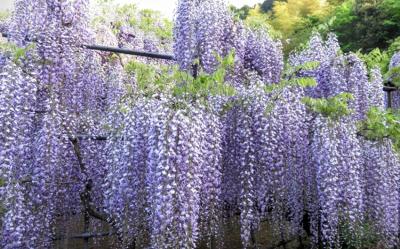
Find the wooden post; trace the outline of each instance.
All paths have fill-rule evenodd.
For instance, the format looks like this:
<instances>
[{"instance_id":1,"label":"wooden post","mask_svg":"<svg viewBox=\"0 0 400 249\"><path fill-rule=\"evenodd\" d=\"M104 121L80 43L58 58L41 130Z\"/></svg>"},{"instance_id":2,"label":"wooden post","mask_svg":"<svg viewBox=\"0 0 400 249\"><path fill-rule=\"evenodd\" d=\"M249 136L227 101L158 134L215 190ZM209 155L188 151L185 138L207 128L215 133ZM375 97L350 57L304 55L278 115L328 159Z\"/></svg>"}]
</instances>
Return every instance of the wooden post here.
<instances>
[{"instance_id":1,"label":"wooden post","mask_svg":"<svg viewBox=\"0 0 400 249\"><path fill-rule=\"evenodd\" d=\"M251 229L251 233L250 231L251 239L251 248L256 249L257 247L257 243L254 229L252 227Z\"/></svg>"},{"instance_id":2,"label":"wooden post","mask_svg":"<svg viewBox=\"0 0 400 249\"><path fill-rule=\"evenodd\" d=\"M392 106L392 91L387 91L387 95L388 99L387 98L388 104L387 102L388 106L386 107L391 108Z\"/></svg>"},{"instance_id":3,"label":"wooden post","mask_svg":"<svg viewBox=\"0 0 400 249\"><path fill-rule=\"evenodd\" d=\"M193 64L192 67L192 76L195 78L199 77L198 76L198 64Z\"/></svg>"},{"instance_id":4,"label":"wooden post","mask_svg":"<svg viewBox=\"0 0 400 249\"><path fill-rule=\"evenodd\" d=\"M90 216L87 210L85 210L84 213L84 233L88 233L90 228ZM83 248L85 249L89 249L89 237L85 237L87 238L84 238L84 244Z\"/></svg>"}]
</instances>

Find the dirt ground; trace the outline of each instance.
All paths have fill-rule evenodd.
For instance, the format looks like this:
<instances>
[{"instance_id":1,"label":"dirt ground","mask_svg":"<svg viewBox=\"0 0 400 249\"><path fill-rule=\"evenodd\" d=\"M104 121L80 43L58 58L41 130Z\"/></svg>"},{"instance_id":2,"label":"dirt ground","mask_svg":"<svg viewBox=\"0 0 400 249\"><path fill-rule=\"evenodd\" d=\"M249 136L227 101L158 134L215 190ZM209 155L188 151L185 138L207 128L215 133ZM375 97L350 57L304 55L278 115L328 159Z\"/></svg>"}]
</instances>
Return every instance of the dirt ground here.
<instances>
[{"instance_id":1,"label":"dirt ground","mask_svg":"<svg viewBox=\"0 0 400 249\"><path fill-rule=\"evenodd\" d=\"M295 249L299 248L299 238L296 237L287 239L290 242L283 244L281 242L281 238L277 238L272 234L271 229L267 223L263 222L261 225L260 229L255 235L257 245L256 249ZM215 249L242 249L242 245L240 239L240 230L238 218L232 218L224 225L224 235L223 246ZM89 249L111 249L115 248L114 243L116 240L115 236L109 236L105 237L99 238L89 240ZM59 232L66 233L70 235L82 234L83 228L83 223L79 217L66 223L64 221L62 227ZM60 240L56 241L53 247L55 249L84 249L83 239L69 239L67 240ZM109 231L108 225L97 224L93 232L100 233ZM198 249L208 249L205 243L199 243ZM303 241L304 248L308 248L307 241ZM135 248L139 249L143 248Z\"/></svg>"}]
</instances>

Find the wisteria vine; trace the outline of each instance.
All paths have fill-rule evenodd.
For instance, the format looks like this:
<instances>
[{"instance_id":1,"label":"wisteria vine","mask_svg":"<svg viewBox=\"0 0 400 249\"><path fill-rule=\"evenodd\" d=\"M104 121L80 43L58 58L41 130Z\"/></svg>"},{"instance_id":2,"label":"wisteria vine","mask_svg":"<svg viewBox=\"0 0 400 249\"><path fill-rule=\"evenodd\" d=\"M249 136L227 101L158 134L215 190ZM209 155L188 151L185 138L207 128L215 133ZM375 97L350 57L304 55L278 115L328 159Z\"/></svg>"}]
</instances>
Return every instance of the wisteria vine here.
<instances>
[{"instance_id":1,"label":"wisteria vine","mask_svg":"<svg viewBox=\"0 0 400 249\"><path fill-rule=\"evenodd\" d=\"M97 229L106 226L116 238L113 248L198 248L201 244L211 248L230 248L226 226L233 223L240 225L240 238L243 248L258 248L260 238L269 232L279 243L296 238L301 241L308 236L310 248L364 247L364 234L373 233L376 243L387 248L397 248L400 244L398 236L400 231L399 155L390 136L366 137L365 129L373 128L363 123L371 117L370 110L385 111L387 97L382 90L383 77L378 69L368 71L363 61L354 54L343 54L335 36L331 34L325 39L318 34L312 36L306 49L291 54L285 71L281 44L264 32L251 29L233 18L222 0L180 0L176 11L173 44L166 38L161 41L155 37L155 30L145 32L131 25L102 23L96 32L103 32L113 25L117 35L111 34L112 44L155 52L172 48L179 68L154 60L140 59L140 64L129 64L137 70L125 71L126 59L115 55L85 50L81 45L104 39L90 27L89 0L60 1L56 0L16 0L14 15L8 25L9 41L24 54L16 57L11 50L0 53L0 193L1 220L0 244L1 248L51 248L59 238L71 233L65 225L74 217L83 220L85 229ZM129 20L151 17L152 13L126 12ZM397 67L399 59L398 53L392 59L391 68ZM143 74L147 72L152 82L144 84ZM316 81L316 85L301 85L305 80ZM393 106L397 107L398 97L395 92ZM308 63L315 63L316 67L304 67ZM264 231L266 222L271 231ZM159 69L167 65L167 72Z\"/></svg>"}]
</instances>

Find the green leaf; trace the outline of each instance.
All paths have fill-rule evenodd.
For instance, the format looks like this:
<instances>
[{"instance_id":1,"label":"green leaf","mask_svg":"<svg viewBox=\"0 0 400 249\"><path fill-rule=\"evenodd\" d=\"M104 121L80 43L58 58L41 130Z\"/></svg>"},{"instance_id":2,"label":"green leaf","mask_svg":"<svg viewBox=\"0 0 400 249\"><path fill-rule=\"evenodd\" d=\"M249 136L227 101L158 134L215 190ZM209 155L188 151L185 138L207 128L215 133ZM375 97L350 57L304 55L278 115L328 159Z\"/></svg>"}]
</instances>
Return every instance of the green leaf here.
<instances>
[{"instance_id":1,"label":"green leaf","mask_svg":"<svg viewBox=\"0 0 400 249\"><path fill-rule=\"evenodd\" d=\"M320 62L316 61L309 61L311 62L307 62L297 67L297 69L302 70L313 70L317 69L320 65Z\"/></svg>"},{"instance_id":2,"label":"green leaf","mask_svg":"<svg viewBox=\"0 0 400 249\"><path fill-rule=\"evenodd\" d=\"M396 150L396 151L400 152L400 116L398 112L390 109L383 111L377 108L371 108L367 114L367 118L360 123L359 128L359 132L366 138L370 140L381 140L387 138L391 139Z\"/></svg>"},{"instance_id":3,"label":"green leaf","mask_svg":"<svg viewBox=\"0 0 400 249\"><path fill-rule=\"evenodd\" d=\"M326 117L336 120L341 117L346 116L353 112L348 108L348 101L352 100L353 96L349 93L342 93L335 96L328 98L314 98L306 97L302 99L302 102L312 111L320 114Z\"/></svg>"},{"instance_id":4,"label":"green leaf","mask_svg":"<svg viewBox=\"0 0 400 249\"><path fill-rule=\"evenodd\" d=\"M296 86L304 88L307 87L313 87L317 86L317 82L316 82L315 78L309 77L303 77L301 78L297 78L293 80L293 85Z\"/></svg>"}]
</instances>

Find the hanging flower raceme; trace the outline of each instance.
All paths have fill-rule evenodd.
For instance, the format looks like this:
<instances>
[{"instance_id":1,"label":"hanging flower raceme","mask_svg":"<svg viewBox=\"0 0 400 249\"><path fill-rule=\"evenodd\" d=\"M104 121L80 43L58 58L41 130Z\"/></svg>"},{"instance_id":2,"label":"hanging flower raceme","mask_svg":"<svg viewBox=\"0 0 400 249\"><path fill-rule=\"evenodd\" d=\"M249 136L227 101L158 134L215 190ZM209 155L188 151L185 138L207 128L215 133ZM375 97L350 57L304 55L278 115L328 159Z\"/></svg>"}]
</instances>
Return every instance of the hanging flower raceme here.
<instances>
[{"instance_id":1,"label":"hanging flower raceme","mask_svg":"<svg viewBox=\"0 0 400 249\"><path fill-rule=\"evenodd\" d=\"M364 173L363 172L364 190L365 214L367 221L373 224L374 228L381 237L382 235L382 240L387 248L394 248L398 245L399 221L399 166L399 157L393 149L392 144L390 140L384 139L381 141L371 141L363 140L363 153Z\"/></svg>"},{"instance_id":2,"label":"hanging flower raceme","mask_svg":"<svg viewBox=\"0 0 400 249\"><path fill-rule=\"evenodd\" d=\"M369 105L369 85L368 73L365 65L355 54L351 54L346 57L347 71L345 77L347 80L347 84L346 89L342 92L348 92L352 94L355 99L349 103L349 107L354 111L354 119L361 120L365 118L370 106Z\"/></svg>"},{"instance_id":3,"label":"hanging flower raceme","mask_svg":"<svg viewBox=\"0 0 400 249\"><path fill-rule=\"evenodd\" d=\"M394 71L398 68L400 67L400 52L396 52L391 59L389 67L389 70ZM392 101L391 105L393 109L399 109L400 107L400 95L399 91L393 91L395 92L391 92L392 96ZM389 80L394 80L392 79L400 77L398 72L396 73L392 73L392 74L389 78Z\"/></svg>"},{"instance_id":4,"label":"hanging flower raceme","mask_svg":"<svg viewBox=\"0 0 400 249\"><path fill-rule=\"evenodd\" d=\"M237 158L237 163L234 167L238 167L239 172L240 193L239 204L242 242L245 248L249 245L252 234L255 230L258 223L258 213L256 209L256 178L255 178L257 170L256 165L256 158L255 135L253 130L251 113L245 108L240 108L238 112L236 132ZM249 103L243 102L242 104L246 106Z\"/></svg>"},{"instance_id":5,"label":"hanging flower raceme","mask_svg":"<svg viewBox=\"0 0 400 249\"><path fill-rule=\"evenodd\" d=\"M201 146L202 152L202 174L200 196L201 205L200 208L200 236L210 244L221 238L222 212L223 203L221 198L222 192L222 124L218 115L213 112L203 111L203 119L205 123L204 129L202 132Z\"/></svg>"},{"instance_id":6,"label":"hanging flower raceme","mask_svg":"<svg viewBox=\"0 0 400 249\"><path fill-rule=\"evenodd\" d=\"M367 87L368 93L368 99L369 101L368 106L371 107L376 107L381 110L384 110L386 105L385 104L385 98L386 94L382 91L383 79L382 75L379 69L374 67L371 71L370 80L368 88Z\"/></svg>"},{"instance_id":7,"label":"hanging flower raceme","mask_svg":"<svg viewBox=\"0 0 400 249\"><path fill-rule=\"evenodd\" d=\"M299 72L300 76L304 76L315 77L318 86L306 89L306 95L316 98L323 98L335 96L341 93L351 93L354 98L348 105L353 111L353 117L358 120L366 119L366 114L371 106L377 105L381 107L380 100L381 95L377 90L382 82L382 77L377 69L373 69L371 73L371 79L368 78L368 72L365 63L354 54L342 55L336 38L333 34L329 35L327 40L323 41L319 34L314 34L311 39L306 49L296 54L291 54L289 61L292 66L297 67L310 62L318 62L319 66L315 69L311 70L303 70Z\"/></svg>"},{"instance_id":8,"label":"hanging flower raceme","mask_svg":"<svg viewBox=\"0 0 400 249\"><path fill-rule=\"evenodd\" d=\"M339 85L344 80L335 74L340 73L334 70L331 70L332 66L342 62L341 60L335 61L336 58L340 50L336 37L332 34L328 37L327 41L323 41L320 35L317 33L311 37L306 49L298 53L294 53L290 55L289 62L291 66L296 67L303 65L309 62L316 62L320 64L317 69L304 72L299 72L304 76L314 76L317 82L317 86L311 89L306 89L306 95L317 98L322 97L327 97L335 94L333 92L332 82ZM336 77L340 78L331 81L331 77ZM335 81L339 80L339 82Z\"/></svg>"},{"instance_id":9,"label":"hanging flower raceme","mask_svg":"<svg viewBox=\"0 0 400 249\"><path fill-rule=\"evenodd\" d=\"M174 28L174 54L181 68L181 69L189 71L192 69L192 64L196 57L197 56L196 51L197 49L195 31L196 30L195 26L196 22L195 21L197 5L197 1L193 0L179 0L178 6L175 19L176 17Z\"/></svg>"},{"instance_id":10,"label":"hanging flower raceme","mask_svg":"<svg viewBox=\"0 0 400 249\"><path fill-rule=\"evenodd\" d=\"M125 126L122 134L110 141L108 150L110 154L109 167L105 185L107 189L105 197L106 210L119 224L119 232L124 239L122 247L132 244L132 238L137 238L135 243L139 245L150 245L155 248L195 248L200 236L211 241L217 236L220 227L221 209L221 174L219 165L221 154L220 126L218 117L214 114L197 105L187 104L177 101L162 98L162 100L151 100L143 98L138 101L129 113L124 122ZM150 235L151 241L144 240Z\"/></svg>"},{"instance_id":11,"label":"hanging flower raceme","mask_svg":"<svg viewBox=\"0 0 400 249\"><path fill-rule=\"evenodd\" d=\"M262 78L266 84L271 83L278 83L283 69L283 57L282 48L280 43L271 39L266 33L261 33L256 31L246 30L240 22L236 23L231 15L228 11L226 5L223 1L217 0L196 1L192 0L181 0L179 3L175 22L174 35L175 39L174 54L182 70L193 71L193 65L198 63L205 72L210 73L214 72L219 63L218 57L224 57L233 51L236 52L235 59L236 64L235 68L228 77L233 79L232 84L237 85L241 85L246 75L246 70L257 72Z\"/></svg>"},{"instance_id":12,"label":"hanging flower raceme","mask_svg":"<svg viewBox=\"0 0 400 249\"><path fill-rule=\"evenodd\" d=\"M322 226L321 229L322 239L325 243L325 247L329 247L333 246L337 239L337 228L339 224L338 215L339 212L337 208L339 201L339 194L338 189L339 181L338 156L337 139L330 129L327 120L320 119L316 119L314 128L316 134L313 140L311 151L315 165L315 177L316 175L318 205L321 212L320 222ZM318 230L312 232L318 237Z\"/></svg>"},{"instance_id":13,"label":"hanging flower raceme","mask_svg":"<svg viewBox=\"0 0 400 249\"><path fill-rule=\"evenodd\" d=\"M301 100L304 94L301 89L294 87L286 87L282 93L272 93L269 102L270 107L266 106L258 111L259 119L261 121L261 114L265 115L263 122L258 124L258 134L254 137L259 138L258 144L262 146L256 151L260 151L258 161L262 163L262 167L259 171L263 178L259 179L260 188L259 192L260 196L261 206L265 213L265 218L274 225L274 233L283 239L287 236L285 230L289 230L287 234L300 231L304 205L302 196L305 187L304 183L307 152L306 150L308 145L307 128L305 107ZM287 220L291 227L288 229L283 225ZM266 184L267 189L264 189Z\"/></svg>"},{"instance_id":14,"label":"hanging flower raceme","mask_svg":"<svg viewBox=\"0 0 400 249\"><path fill-rule=\"evenodd\" d=\"M19 46L25 46L29 43L36 40L39 36L40 32L44 30L45 19L40 16L46 13L46 0L40 0L36 1L32 0L19 0L15 2L15 9L9 25L9 39L14 43Z\"/></svg>"},{"instance_id":15,"label":"hanging flower raceme","mask_svg":"<svg viewBox=\"0 0 400 249\"><path fill-rule=\"evenodd\" d=\"M48 112L44 114L38 125L39 129L35 132L33 140L31 174L32 180L29 184L30 188L31 204L30 209L37 226L32 226L32 230L38 235L35 247L45 247L50 246L53 242L55 227L59 217L71 215L80 211L80 200L79 195L72 195L68 193L81 193L84 185L80 184L80 179L85 177L80 174L77 160L70 145L70 139L63 128L65 125L57 98L53 95L46 105Z\"/></svg>"},{"instance_id":16,"label":"hanging flower raceme","mask_svg":"<svg viewBox=\"0 0 400 249\"><path fill-rule=\"evenodd\" d=\"M87 130L88 125L94 126L100 123L94 119L100 117L99 112L105 109L100 105L105 100L98 97L104 87L103 81L97 76L96 61L92 53L83 52L82 44L89 42L83 37L87 35L87 14L88 0L66 1L39 1L21 0L16 2L14 15L10 24L13 28L9 35L9 40L24 49L25 54L18 58L14 66L10 61L4 72L1 96L3 110L1 114L5 129L1 131L0 136L5 139L3 145L10 148L2 148L2 161L9 161L9 166L1 164L5 174L11 176L4 189L4 196L16 195L19 204L11 207L13 199L6 206L6 217L11 221L3 227L4 239L1 243L5 246L21 245L17 248L36 248L49 247L54 233L58 217L66 217L81 210L79 193L83 192L83 184L90 180L85 167L79 167L76 153L73 150L71 142L72 137L71 133L76 134L83 130ZM36 225L22 228L22 224L10 222L26 218ZM88 152L86 163L95 164L92 169L104 167L95 160L91 160ZM90 108L92 115L81 118L78 113L88 112ZM28 212L31 217L20 218ZM100 177L94 172L90 177ZM24 196L25 201L21 203L20 196ZM16 194L16 189L25 192ZM35 47L29 48L31 43L35 43ZM27 209L22 212L19 208ZM6 81L16 82L11 84ZM14 215L18 216L15 220Z\"/></svg>"},{"instance_id":17,"label":"hanging flower raceme","mask_svg":"<svg viewBox=\"0 0 400 249\"><path fill-rule=\"evenodd\" d=\"M283 69L283 56L281 43L277 41L273 41L266 33L260 32L253 32L249 31L248 33L245 56L245 62L246 68L251 70L255 70L262 78L265 83L279 83L281 77L281 73Z\"/></svg>"},{"instance_id":18,"label":"hanging flower raceme","mask_svg":"<svg viewBox=\"0 0 400 249\"><path fill-rule=\"evenodd\" d=\"M5 34L8 32L9 26L9 20L0 20L0 33Z\"/></svg>"},{"instance_id":19,"label":"hanging flower raceme","mask_svg":"<svg viewBox=\"0 0 400 249\"><path fill-rule=\"evenodd\" d=\"M34 127L34 111L30 109L35 102L36 85L32 78L24 74L18 66L12 62L8 60L5 66L1 69L0 80L0 123L2 128L0 130L0 165L1 179L4 183L0 190L0 202L4 204L6 212L1 234L0 244L6 248L13 244L10 248L14 248L18 246L24 247L30 245L37 245L34 240L41 236L34 235L31 228L21 221L31 220L31 207L30 190L27 186L33 181L30 177L32 172L31 159L32 161L31 145L33 137Z\"/></svg>"},{"instance_id":20,"label":"hanging flower raceme","mask_svg":"<svg viewBox=\"0 0 400 249\"><path fill-rule=\"evenodd\" d=\"M356 129L353 122L346 120L333 120L329 118L319 116L314 120L313 127L313 136L310 151L312 156L314 173L317 193L316 205L320 208L313 210L318 213L311 214L313 219L318 219L320 230L318 230L318 226L313 228L313 235L315 239L319 236L325 247L330 248L335 246L339 240L339 234L338 227L343 223L349 224L353 228L363 219L362 214L363 208L361 151L358 140L356 136Z\"/></svg>"},{"instance_id":21,"label":"hanging flower raceme","mask_svg":"<svg viewBox=\"0 0 400 249\"><path fill-rule=\"evenodd\" d=\"M144 231L149 219L149 215L148 211L150 201L149 196L151 190L148 181L150 168L148 164L150 150L149 143L150 118L152 117L152 112L160 102L144 100L136 104L124 121L125 127L123 133L109 142L108 149L110 156L108 171L105 183L107 187L105 198L106 208L107 212L117 221L119 231L124 239L123 244L129 245L135 237L140 238L144 238ZM147 242L139 240L135 243L142 244Z\"/></svg>"},{"instance_id":22,"label":"hanging flower raceme","mask_svg":"<svg viewBox=\"0 0 400 249\"><path fill-rule=\"evenodd\" d=\"M196 30L195 36L196 42L196 55L198 58L202 67L207 73L211 73L215 70L219 63L216 57L218 55L223 55L223 51L225 44L223 44L223 40L225 28L224 23L225 19L229 18L225 4L219 0L206 0L200 2L195 14L197 15L195 24Z\"/></svg>"},{"instance_id":23,"label":"hanging flower raceme","mask_svg":"<svg viewBox=\"0 0 400 249\"><path fill-rule=\"evenodd\" d=\"M306 164L306 151L308 144L305 122L305 107L301 102L302 91L295 88L287 88L281 93L266 94L260 85L256 84L248 89L242 88L232 101L236 104L225 115L224 121L222 197L228 216L240 212L241 234L243 245L246 247L254 243L254 234L259 228L260 220L267 220L273 224L275 236L286 236L282 231L288 229L282 224L288 220L294 233L298 232L303 215L303 200L302 195L305 187L304 182L304 168ZM277 103L271 102L278 98Z\"/></svg>"}]
</instances>

